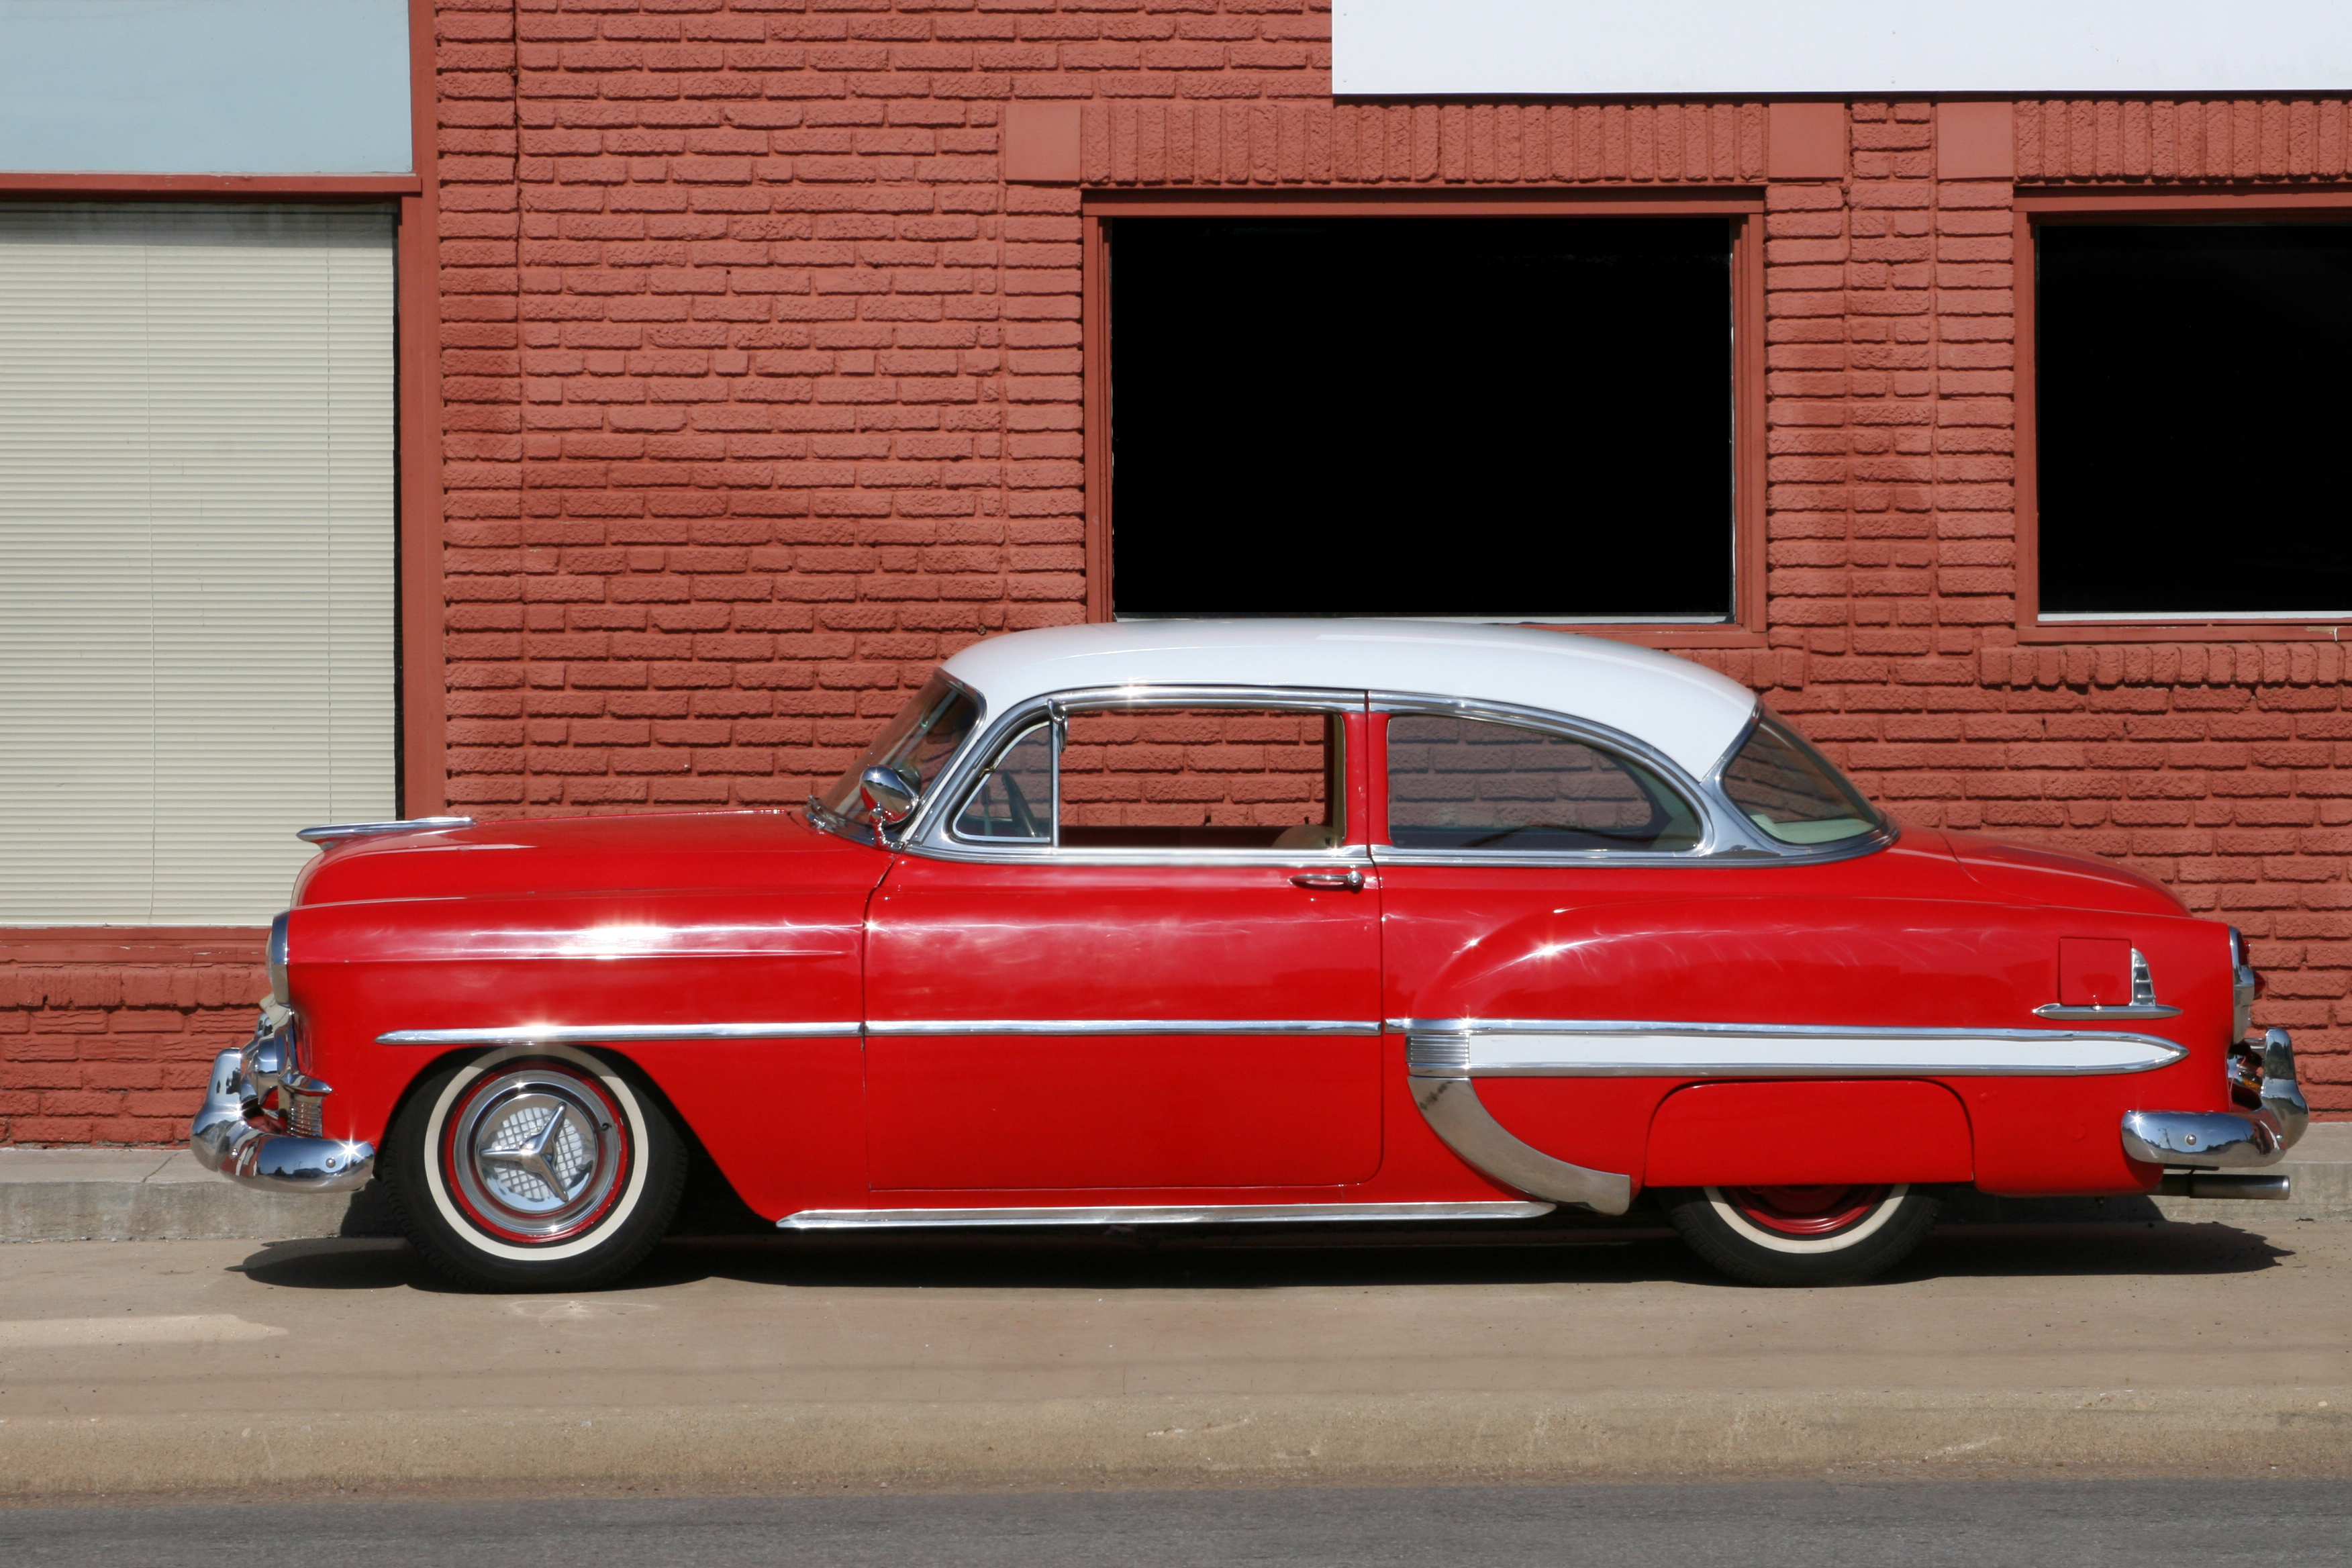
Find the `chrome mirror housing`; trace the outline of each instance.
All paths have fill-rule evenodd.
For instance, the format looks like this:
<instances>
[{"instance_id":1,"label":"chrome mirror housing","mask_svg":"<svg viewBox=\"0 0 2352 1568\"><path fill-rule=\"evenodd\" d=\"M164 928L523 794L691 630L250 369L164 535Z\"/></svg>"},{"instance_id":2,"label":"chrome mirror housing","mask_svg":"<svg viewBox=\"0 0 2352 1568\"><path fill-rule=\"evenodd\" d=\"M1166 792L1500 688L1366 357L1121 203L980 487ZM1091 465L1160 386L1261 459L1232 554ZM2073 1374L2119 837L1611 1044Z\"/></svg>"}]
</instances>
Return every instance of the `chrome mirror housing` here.
<instances>
[{"instance_id":1,"label":"chrome mirror housing","mask_svg":"<svg viewBox=\"0 0 2352 1568\"><path fill-rule=\"evenodd\" d=\"M920 801L919 784L903 770L879 764L866 768L860 775L860 799L871 820L879 827L892 826L908 817Z\"/></svg>"}]
</instances>

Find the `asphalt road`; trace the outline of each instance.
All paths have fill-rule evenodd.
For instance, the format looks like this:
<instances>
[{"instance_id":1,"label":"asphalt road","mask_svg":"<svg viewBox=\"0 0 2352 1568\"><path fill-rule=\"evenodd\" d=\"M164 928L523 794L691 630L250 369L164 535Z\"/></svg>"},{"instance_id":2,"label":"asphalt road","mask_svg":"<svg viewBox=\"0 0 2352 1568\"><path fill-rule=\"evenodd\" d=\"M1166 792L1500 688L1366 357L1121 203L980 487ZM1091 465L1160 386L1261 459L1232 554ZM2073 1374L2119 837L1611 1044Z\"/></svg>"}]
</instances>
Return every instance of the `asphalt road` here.
<instances>
[{"instance_id":1,"label":"asphalt road","mask_svg":"<svg viewBox=\"0 0 2352 1568\"><path fill-rule=\"evenodd\" d=\"M1057 1568L1057 1564L1307 1568L1445 1564L1447 1568L2318 1568L2352 1562L2352 1490L2335 1481L2015 1481L1845 1485L1812 1483L965 1495L907 1497L374 1503L0 1510L0 1559L16 1567L102 1563L112 1568L225 1563L252 1568L373 1561L415 1568L527 1562L575 1568L773 1564L812 1568Z\"/></svg>"}]
</instances>

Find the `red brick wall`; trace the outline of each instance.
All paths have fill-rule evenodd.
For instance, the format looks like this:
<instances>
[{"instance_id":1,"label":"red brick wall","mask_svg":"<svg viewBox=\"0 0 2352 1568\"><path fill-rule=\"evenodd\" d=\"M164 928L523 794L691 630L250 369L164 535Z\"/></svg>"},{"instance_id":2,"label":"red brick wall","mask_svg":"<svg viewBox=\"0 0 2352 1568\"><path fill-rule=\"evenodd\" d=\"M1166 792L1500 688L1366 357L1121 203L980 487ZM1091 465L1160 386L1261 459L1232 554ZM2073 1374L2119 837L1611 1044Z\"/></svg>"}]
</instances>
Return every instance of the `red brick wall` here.
<instances>
[{"instance_id":1,"label":"red brick wall","mask_svg":"<svg viewBox=\"0 0 2352 1568\"><path fill-rule=\"evenodd\" d=\"M252 1030L256 1002L268 984L262 964L263 932L193 933L178 940L0 939L0 1144L154 1144L181 1142L202 1095L216 1052L243 1044Z\"/></svg>"},{"instance_id":2,"label":"red brick wall","mask_svg":"<svg viewBox=\"0 0 2352 1568\"><path fill-rule=\"evenodd\" d=\"M1080 619L1085 603L1079 191L1000 182L999 121L1013 100L1081 100L1084 177L1097 184L1400 190L1759 184L1770 118L1759 104L1333 104L1325 5L1256 0L440 0L439 63L451 806L484 815L793 802L842 764L937 660L986 632ZM2016 634L2013 212L2008 181L1938 181L1928 105L1853 103L1845 179L1774 183L1768 194L1769 646L1692 654L1764 691L1907 820L2032 838L2126 860L2246 929L2272 987L2258 1017L2298 1029L2316 1100L2352 1111L2352 1017L2337 1017L2352 961L2352 731L2335 643L2021 646ZM244 1009L153 1004L139 970L0 972L6 1066L0 1142L166 1135L139 1097L199 1076L213 1040L244 1030ZM2026 182L2180 188L2341 179L2348 154L2344 102L2021 103L2016 165Z\"/></svg>"}]
</instances>

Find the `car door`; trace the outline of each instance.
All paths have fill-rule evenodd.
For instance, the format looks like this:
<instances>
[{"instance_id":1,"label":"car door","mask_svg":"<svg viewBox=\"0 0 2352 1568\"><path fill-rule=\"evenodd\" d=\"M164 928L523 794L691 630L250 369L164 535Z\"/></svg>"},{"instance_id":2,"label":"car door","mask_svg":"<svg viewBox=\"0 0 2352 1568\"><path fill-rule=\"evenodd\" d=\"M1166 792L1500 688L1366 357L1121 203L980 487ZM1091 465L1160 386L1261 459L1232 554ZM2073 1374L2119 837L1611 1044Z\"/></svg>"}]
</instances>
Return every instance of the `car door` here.
<instances>
[{"instance_id":1,"label":"car door","mask_svg":"<svg viewBox=\"0 0 2352 1568\"><path fill-rule=\"evenodd\" d=\"M1072 697L1000 724L870 902L866 992L871 1185L919 1207L927 1191L962 1205L1115 1192L1118 1203L1234 1201L1234 1189L1328 1189L1371 1178L1381 1160L1378 895L1360 823L1361 696L1130 691Z\"/></svg>"}]
</instances>

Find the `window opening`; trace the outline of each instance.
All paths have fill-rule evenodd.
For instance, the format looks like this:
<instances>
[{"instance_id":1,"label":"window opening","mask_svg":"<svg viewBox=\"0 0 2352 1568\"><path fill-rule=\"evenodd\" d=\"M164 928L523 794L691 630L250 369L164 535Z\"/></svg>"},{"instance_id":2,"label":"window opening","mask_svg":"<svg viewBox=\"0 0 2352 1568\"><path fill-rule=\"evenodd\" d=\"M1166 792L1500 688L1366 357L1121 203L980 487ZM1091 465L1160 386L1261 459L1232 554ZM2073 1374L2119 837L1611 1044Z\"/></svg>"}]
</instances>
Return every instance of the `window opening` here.
<instances>
[{"instance_id":1,"label":"window opening","mask_svg":"<svg viewBox=\"0 0 2352 1568\"><path fill-rule=\"evenodd\" d=\"M1763 715L1722 774L1723 792L1748 820L1779 842L1804 846L1837 842L1883 828L1885 820L1842 773L1801 736L1769 713Z\"/></svg>"},{"instance_id":2,"label":"window opening","mask_svg":"<svg viewBox=\"0 0 2352 1568\"><path fill-rule=\"evenodd\" d=\"M1675 852L1696 848L1704 834L1693 807L1648 769L1574 739L1520 726L1450 716L1400 714L1390 720L1387 742L1390 843L1402 848L1538 852L1611 850Z\"/></svg>"},{"instance_id":3,"label":"window opening","mask_svg":"<svg viewBox=\"0 0 2352 1568\"><path fill-rule=\"evenodd\" d=\"M965 797L950 825L955 837L970 841L1037 845L1055 843L1065 849L1308 850L1334 847L1344 841L1344 722L1339 715L1287 710L1124 707L1067 710L1057 724L1044 718L1008 744Z\"/></svg>"},{"instance_id":4,"label":"window opening","mask_svg":"<svg viewBox=\"0 0 2352 1568\"><path fill-rule=\"evenodd\" d=\"M2352 615L2352 542L2344 530L2341 447L2352 414L2352 225L2339 223L2175 224L2048 224L2036 227L2036 420L2040 615L2052 619L2293 618Z\"/></svg>"},{"instance_id":5,"label":"window opening","mask_svg":"<svg viewBox=\"0 0 2352 1568\"><path fill-rule=\"evenodd\" d=\"M1733 615L1732 242L1735 224L1724 218L1404 217L1118 218L1111 221L1112 602L1118 618L1215 616L1401 616L1506 621L1727 621Z\"/></svg>"},{"instance_id":6,"label":"window opening","mask_svg":"<svg viewBox=\"0 0 2352 1568\"><path fill-rule=\"evenodd\" d=\"M1043 718L1007 745L979 780L953 821L951 830L959 838L1045 846L1053 842L1055 820L1055 726Z\"/></svg>"}]
</instances>

